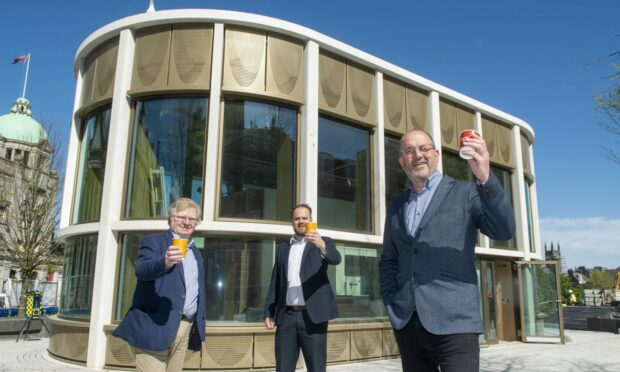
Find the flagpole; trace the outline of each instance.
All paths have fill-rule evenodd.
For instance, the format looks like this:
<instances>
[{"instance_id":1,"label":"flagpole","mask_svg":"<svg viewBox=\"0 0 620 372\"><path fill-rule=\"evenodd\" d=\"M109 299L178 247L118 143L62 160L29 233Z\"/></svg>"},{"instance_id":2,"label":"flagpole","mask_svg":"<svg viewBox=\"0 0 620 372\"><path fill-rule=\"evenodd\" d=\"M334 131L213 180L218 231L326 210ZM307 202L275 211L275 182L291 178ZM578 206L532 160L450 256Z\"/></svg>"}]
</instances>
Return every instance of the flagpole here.
<instances>
[{"instance_id":1,"label":"flagpole","mask_svg":"<svg viewBox=\"0 0 620 372\"><path fill-rule=\"evenodd\" d=\"M26 63L26 70L23 89L22 96L22 98L25 98L25 95L28 77L29 67L30 60L31 56L30 53L28 53Z\"/></svg>"}]
</instances>

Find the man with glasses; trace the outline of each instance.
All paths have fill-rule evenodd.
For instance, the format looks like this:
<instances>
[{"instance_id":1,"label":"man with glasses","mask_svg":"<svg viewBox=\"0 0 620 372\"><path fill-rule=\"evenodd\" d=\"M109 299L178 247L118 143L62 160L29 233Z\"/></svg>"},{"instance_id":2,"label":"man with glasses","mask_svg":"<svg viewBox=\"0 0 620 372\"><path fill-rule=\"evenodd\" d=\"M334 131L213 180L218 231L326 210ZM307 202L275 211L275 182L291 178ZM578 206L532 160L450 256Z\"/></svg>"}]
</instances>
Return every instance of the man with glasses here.
<instances>
[{"instance_id":1,"label":"man with glasses","mask_svg":"<svg viewBox=\"0 0 620 372\"><path fill-rule=\"evenodd\" d=\"M204 264L200 252L190 238L200 220L200 208L192 199L180 198L171 204L168 211L168 221L170 228L167 232L146 235L140 241L138 255L135 264L137 283L130 309L113 334L125 340L132 346L138 371L182 371L187 349L200 350L205 337L205 320L206 314ZM185 256L178 246L173 245L173 238L189 239Z\"/></svg>"},{"instance_id":2,"label":"man with glasses","mask_svg":"<svg viewBox=\"0 0 620 372\"><path fill-rule=\"evenodd\" d=\"M475 259L475 246L478 229L493 240L510 240L514 234L515 226L514 214L506 193L490 169L490 157L483 138L468 138L464 144L474 149L467 154L474 157L467 161L476 182L461 182L438 172L440 153L429 134L419 130L412 130L401 137L399 163L409 178L409 188L388 205L385 224L383 247L379 264L381 294L394 330L401 357L403 371L475 372L479 370L479 351L478 334L483 333Z\"/></svg>"}]
</instances>

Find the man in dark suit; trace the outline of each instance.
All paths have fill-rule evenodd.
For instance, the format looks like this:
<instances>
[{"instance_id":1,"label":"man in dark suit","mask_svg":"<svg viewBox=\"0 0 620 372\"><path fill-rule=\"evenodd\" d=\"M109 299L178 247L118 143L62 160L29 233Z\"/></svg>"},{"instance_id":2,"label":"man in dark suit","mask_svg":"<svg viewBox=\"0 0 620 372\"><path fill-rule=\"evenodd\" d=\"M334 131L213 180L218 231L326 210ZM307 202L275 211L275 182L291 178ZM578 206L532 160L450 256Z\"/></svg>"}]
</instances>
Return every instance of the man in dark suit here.
<instances>
[{"instance_id":1,"label":"man in dark suit","mask_svg":"<svg viewBox=\"0 0 620 372\"><path fill-rule=\"evenodd\" d=\"M145 372L162 371L182 371L187 348L199 351L205 338L205 320L206 312L204 266L201 254L191 239L184 258L179 247L172 244L173 238L189 239L200 221L200 207L189 198L180 198L171 205L168 212L170 230L164 233L153 233L142 238L135 264L135 272L138 280L130 309L113 334L127 341L133 348L136 360L136 370Z\"/></svg>"},{"instance_id":2,"label":"man in dark suit","mask_svg":"<svg viewBox=\"0 0 620 372\"><path fill-rule=\"evenodd\" d=\"M306 231L306 224L312 221L312 211L309 205L299 204L291 211L294 234L288 242L282 243L278 246L264 313L266 328L270 330L276 327L275 353L276 359L276 372L294 372L301 348L309 372L326 371L327 355L327 332L328 320L336 318L338 313L334 295L327 276L327 264L338 265L342 258L329 237L322 237L315 231Z\"/></svg>"},{"instance_id":3,"label":"man in dark suit","mask_svg":"<svg viewBox=\"0 0 620 372\"><path fill-rule=\"evenodd\" d=\"M475 260L476 229L495 240L510 240L514 234L515 226L513 211L506 193L490 169L490 157L483 138L467 139L464 144L474 149L469 153L473 158L467 161L476 182L461 182L438 172L439 152L426 132L413 130L401 137L399 162L409 178L409 189L400 195L389 205L386 217L383 248L379 264L381 294L394 330L401 357L403 371L470 372L479 371L479 351L478 334L483 332Z\"/></svg>"}]
</instances>

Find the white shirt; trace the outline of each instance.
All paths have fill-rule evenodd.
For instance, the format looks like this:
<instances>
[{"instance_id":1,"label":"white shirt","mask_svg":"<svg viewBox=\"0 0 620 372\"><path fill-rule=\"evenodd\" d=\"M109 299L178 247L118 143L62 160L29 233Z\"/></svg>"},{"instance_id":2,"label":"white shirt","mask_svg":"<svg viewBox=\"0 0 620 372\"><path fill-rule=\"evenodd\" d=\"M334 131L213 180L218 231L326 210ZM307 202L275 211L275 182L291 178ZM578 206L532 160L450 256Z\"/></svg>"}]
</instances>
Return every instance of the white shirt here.
<instances>
[{"instance_id":1,"label":"white shirt","mask_svg":"<svg viewBox=\"0 0 620 372\"><path fill-rule=\"evenodd\" d=\"M306 246L306 241L305 236L301 241L297 241L294 236L290 240L291 245L289 253L287 279L287 284L286 306L301 306L305 305L305 302L301 285L300 270L303 253Z\"/></svg>"}]
</instances>

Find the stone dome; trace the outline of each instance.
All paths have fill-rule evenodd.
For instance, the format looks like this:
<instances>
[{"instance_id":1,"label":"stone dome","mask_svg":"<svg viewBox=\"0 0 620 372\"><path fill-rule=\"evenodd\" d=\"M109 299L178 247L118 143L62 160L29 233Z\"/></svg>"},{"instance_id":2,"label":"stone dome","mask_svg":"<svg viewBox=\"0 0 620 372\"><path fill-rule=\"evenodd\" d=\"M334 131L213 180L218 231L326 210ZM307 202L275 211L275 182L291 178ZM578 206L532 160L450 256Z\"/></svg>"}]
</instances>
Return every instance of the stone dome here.
<instances>
[{"instance_id":1,"label":"stone dome","mask_svg":"<svg viewBox=\"0 0 620 372\"><path fill-rule=\"evenodd\" d=\"M41 124L32 118L31 106L28 100L22 97L17 99L13 105L9 113L4 115L0 116L0 138L4 137L6 140L25 142L33 144L38 144L43 140L47 140L47 134Z\"/></svg>"}]
</instances>

